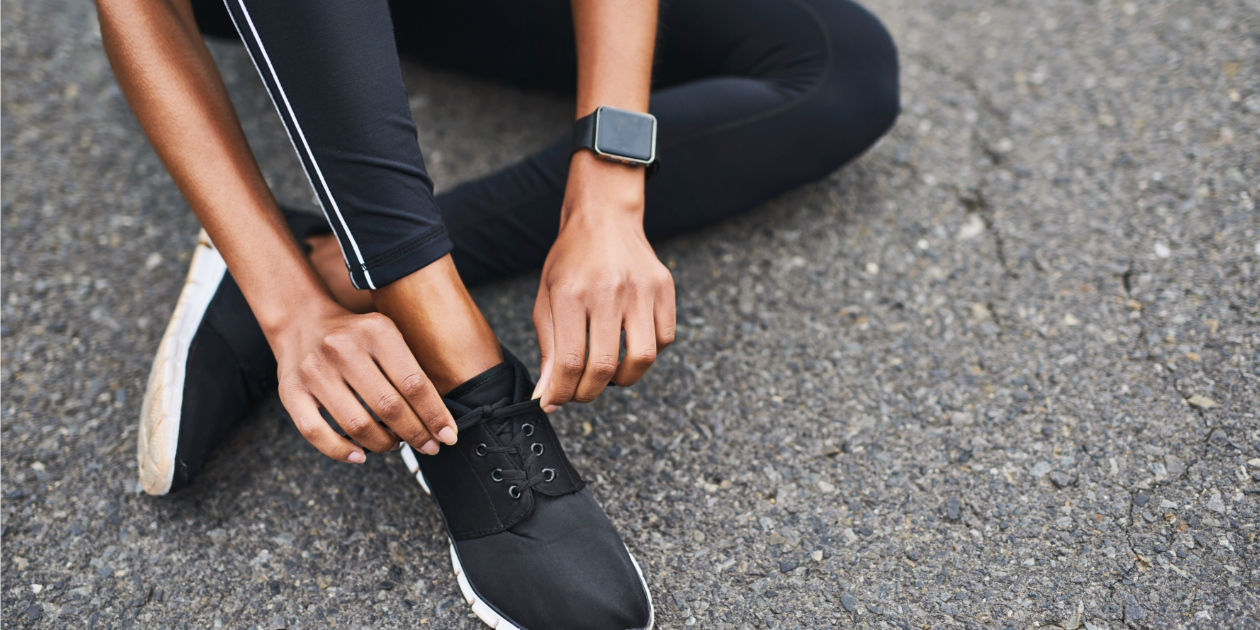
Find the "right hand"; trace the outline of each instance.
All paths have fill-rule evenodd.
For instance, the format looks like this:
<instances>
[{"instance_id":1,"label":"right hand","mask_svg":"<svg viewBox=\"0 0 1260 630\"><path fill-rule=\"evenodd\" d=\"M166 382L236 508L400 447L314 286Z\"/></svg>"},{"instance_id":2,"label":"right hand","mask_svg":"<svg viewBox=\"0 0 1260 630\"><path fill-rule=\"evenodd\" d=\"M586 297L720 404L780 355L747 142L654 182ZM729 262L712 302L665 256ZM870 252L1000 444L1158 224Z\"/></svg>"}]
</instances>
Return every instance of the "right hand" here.
<instances>
[{"instance_id":1,"label":"right hand","mask_svg":"<svg viewBox=\"0 0 1260 630\"><path fill-rule=\"evenodd\" d=\"M340 461L363 464L366 455L359 445L375 452L387 452L400 447L400 439L429 456L438 452L438 443L455 444L457 433L456 423L429 379L425 375L392 320L382 314L356 314L330 303L295 321L272 336L271 343L278 362L279 396L302 435L323 454ZM319 414L325 408L357 445L334 431ZM388 426L381 425L367 412L364 403Z\"/></svg>"}]
</instances>

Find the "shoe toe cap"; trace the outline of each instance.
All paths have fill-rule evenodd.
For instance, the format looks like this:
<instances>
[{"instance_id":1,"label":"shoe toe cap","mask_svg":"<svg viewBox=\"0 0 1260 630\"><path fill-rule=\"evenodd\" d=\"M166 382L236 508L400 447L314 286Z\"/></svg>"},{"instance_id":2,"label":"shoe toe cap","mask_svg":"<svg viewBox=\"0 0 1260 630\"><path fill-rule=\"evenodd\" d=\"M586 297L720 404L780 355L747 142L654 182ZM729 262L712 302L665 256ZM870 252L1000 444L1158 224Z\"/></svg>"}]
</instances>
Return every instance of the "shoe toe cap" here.
<instances>
[{"instance_id":1,"label":"shoe toe cap","mask_svg":"<svg viewBox=\"0 0 1260 630\"><path fill-rule=\"evenodd\" d=\"M637 630L650 627L652 615L648 591L619 536L587 489L555 498L538 496L534 515L504 533L457 542L457 548L464 575L478 595L500 615L523 630L564 629L601 630Z\"/></svg>"}]
</instances>

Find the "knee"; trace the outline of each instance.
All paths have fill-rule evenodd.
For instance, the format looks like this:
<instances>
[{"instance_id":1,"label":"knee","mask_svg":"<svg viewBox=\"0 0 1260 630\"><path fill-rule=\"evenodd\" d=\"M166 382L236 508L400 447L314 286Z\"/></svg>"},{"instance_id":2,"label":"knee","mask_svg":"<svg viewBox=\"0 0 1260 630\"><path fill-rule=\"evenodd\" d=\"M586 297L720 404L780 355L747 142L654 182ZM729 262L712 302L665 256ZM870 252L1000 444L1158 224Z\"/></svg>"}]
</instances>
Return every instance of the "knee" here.
<instances>
[{"instance_id":1,"label":"knee","mask_svg":"<svg viewBox=\"0 0 1260 630\"><path fill-rule=\"evenodd\" d=\"M877 139L889 130L900 113L900 103L899 66L897 49L891 35L878 19L871 14L866 34L865 76L864 81L868 96L866 100L864 112Z\"/></svg>"},{"instance_id":2,"label":"knee","mask_svg":"<svg viewBox=\"0 0 1260 630\"><path fill-rule=\"evenodd\" d=\"M825 143L835 166L846 162L867 149L891 129L900 112L898 51L891 36L879 19L856 4L842 0L831 4L844 10L824 12L824 24L829 34L832 46L830 67L819 88L813 114L814 142Z\"/></svg>"}]
</instances>

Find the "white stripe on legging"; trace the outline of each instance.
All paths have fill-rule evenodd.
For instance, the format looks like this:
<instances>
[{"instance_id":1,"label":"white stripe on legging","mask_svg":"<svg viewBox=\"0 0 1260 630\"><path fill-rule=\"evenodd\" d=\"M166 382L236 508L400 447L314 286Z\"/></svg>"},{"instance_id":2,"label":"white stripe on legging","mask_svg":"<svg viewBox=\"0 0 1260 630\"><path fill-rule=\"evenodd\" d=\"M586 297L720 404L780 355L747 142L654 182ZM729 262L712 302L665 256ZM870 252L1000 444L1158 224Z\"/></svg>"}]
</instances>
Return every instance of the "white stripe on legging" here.
<instances>
[{"instance_id":1,"label":"white stripe on legging","mask_svg":"<svg viewBox=\"0 0 1260 630\"><path fill-rule=\"evenodd\" d=\"M355 254L369 288L376 289L357 244L335 200L301 128L297 118L289 102L275 70L243 0L236 0L255 42L271 76L289 117L308 158ZM289 137L297 151L298 146L290 132ZM261 69L254 59L255 66L261 75ZM279 104L273 97L273 102L279 110ZM326 219L328 219L327 210L323 209ZM237 24L238 33L242 31ZM310 183L314 188L314 181ZM343 249L343 259L345 254Z\"/></svg>"}]
</instances>

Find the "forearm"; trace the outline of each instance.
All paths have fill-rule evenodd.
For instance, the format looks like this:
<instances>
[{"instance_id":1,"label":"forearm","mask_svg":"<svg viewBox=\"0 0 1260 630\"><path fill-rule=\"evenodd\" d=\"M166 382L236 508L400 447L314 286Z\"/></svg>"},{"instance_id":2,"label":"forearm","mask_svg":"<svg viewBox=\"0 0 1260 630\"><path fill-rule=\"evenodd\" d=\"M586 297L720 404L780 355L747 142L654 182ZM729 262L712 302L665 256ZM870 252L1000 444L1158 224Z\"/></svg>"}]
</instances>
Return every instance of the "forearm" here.
<instances>
[{"instance_id":1,"label":"forearm","mask_svg":"<svg viewBox=\"0 0 1260 630\"><path fill-rule=\"evenodd\" d=\"M299 309L307 311L333 305L324 287L290 233L250 151L214 62L199 34L188 2L98 0L102 36L107 54L122 89L152 145L228 265L269 338L284 327Z\"/></svg>"},{"instance_id":2,"label":"forearm","mask_svg":"<svg viewBox=\"0 0 1260 630\"><path fill-rule=\"evenodd\" d=\"M584 117L602 105L646 113L648 108L657 19L657 3L653 0L572 0L577 45L578 75L576 118ZM603 161L587 151L578 151L572 158L561 221L562 229L573 220L602 220L613 217L630 219L642 225L645 170Z\"/></svg>"},{"instance_id":3,"label":"forearm","mask_svg":"<svg viewBox=\"0 0 1260 630\"><path fill-rule=\"evenodd\" d=\"M572 0L577 45L578 69L577 118L586 116L602 105L643 112L647 112L650 90L651 72L656 34L657 4L654 0Z\"/></svg>"}]
</instances>

